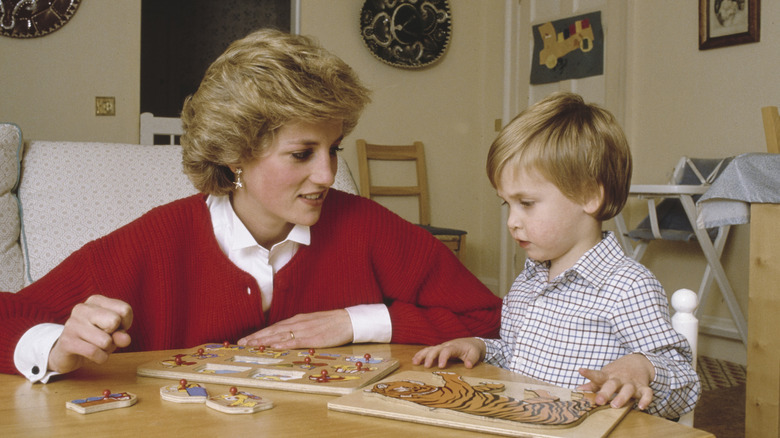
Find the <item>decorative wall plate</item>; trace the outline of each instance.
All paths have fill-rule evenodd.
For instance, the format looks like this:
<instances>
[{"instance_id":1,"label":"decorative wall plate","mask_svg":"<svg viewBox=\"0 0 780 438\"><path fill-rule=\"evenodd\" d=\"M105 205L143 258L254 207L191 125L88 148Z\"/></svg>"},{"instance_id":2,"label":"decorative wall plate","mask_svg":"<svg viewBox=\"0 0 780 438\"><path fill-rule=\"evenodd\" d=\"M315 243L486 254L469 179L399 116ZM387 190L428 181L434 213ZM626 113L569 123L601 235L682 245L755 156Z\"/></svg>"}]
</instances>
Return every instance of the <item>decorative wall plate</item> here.
<instances>
[{"instance_id":1,"label":"decorative wall plate","mask_svg":"<svg viewBox=\"0 0 780 438\"><path fill-rule=\"evenodd\" d=\"M451 15L448 0L366 0L361 10L360 21L361 37L371 53L381 61L393 66L404 68L419 68L427 66L438 60L445 52L449 44L451 32Z\"/></svg>"},{"instance_id":2,"label":"decorative wall plate","mask_svg":"<svg viewBox=\"0 0 780 438\"><path fill-rule=\"evenodd\" d=\"M0 0L0 35L16 38L30 38L43 36L55 31L64 25L72 18L82 0Z\"/></svg>"}]
</instances>

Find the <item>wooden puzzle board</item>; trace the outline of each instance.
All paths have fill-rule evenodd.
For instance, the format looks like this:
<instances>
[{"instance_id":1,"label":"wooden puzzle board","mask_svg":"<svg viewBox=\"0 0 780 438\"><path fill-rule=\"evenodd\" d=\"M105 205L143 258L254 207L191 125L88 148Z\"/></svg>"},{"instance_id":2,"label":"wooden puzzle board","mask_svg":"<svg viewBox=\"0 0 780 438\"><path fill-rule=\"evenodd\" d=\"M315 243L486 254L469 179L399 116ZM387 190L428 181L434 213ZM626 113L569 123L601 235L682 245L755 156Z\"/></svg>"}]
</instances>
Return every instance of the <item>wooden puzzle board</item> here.
<instances>
[{"instance_id":1,"label":"wooden puzzle board","mask_svg":"<svg viewBox=\"0 0 780 438\"><path fill-rule=\"evenodd\" d=\"M175 380L186 379L191 382L200 382L301 392L337 395L347 394L381 379L399 367L399 361L389 357L374 357L354 354L355 348L328 348L313 350L276 350L268 348L263 349L219 344L203 344L185 353L149 362L138 367L137 372L139 376L162 378ZM323 369L328 373L323 376Z\"/></svg>"},{"instance_id":2,"label":"wooden puzzle board","mask_svg":"<svg viewBox=\"0 0 780 438\"><path fill-rule=\"evenodd\" d=\"M465 414L445 409L434 409L411 402L397 400L370 393L371 385L363 390L337 398L328 403L328 408L337 411L459 429L515 437L540 437L561 438L606 437L626 414L630 408L626 407L620 409L606 408L593 411L582 422L570 427L534 425ZM463 376L464 381L472 385L478 385L486 382L504 384L505 388L504 394L517 399L523 399L525 390L544 390L563 400L572 400L571 390L558 387ZM441 386L441 381L430 372L406 371L385 378L380 382L411 380Z\"/></svg>"}]
</instances>

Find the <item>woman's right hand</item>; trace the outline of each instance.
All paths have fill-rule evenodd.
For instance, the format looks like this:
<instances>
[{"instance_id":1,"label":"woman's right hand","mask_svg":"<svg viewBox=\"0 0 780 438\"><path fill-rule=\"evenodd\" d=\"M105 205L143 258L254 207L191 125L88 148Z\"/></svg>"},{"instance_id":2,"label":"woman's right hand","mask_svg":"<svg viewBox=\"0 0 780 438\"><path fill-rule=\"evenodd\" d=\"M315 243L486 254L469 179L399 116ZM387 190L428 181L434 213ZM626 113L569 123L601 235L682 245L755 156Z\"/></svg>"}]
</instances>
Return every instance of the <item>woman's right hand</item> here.
<instances>
[{"instance_id":1,"label":"woman's right hand","mask_svg":"<svg viewBox=\"0 0 780 438\"><path fill-rule=\"evenodd\" d=\"M48 366L49 370L60 373L66 373L80 368L86 359L99 364L106 362L110 354L118 348L126 347L130 344L131 340L127 332L133 321L133 311L129 304L123 301L109 298L99 295L92 295L84 303L74 306L70 318L66 321L63 332L54 345L49 355Z\"/></svg>"}]
</instances>

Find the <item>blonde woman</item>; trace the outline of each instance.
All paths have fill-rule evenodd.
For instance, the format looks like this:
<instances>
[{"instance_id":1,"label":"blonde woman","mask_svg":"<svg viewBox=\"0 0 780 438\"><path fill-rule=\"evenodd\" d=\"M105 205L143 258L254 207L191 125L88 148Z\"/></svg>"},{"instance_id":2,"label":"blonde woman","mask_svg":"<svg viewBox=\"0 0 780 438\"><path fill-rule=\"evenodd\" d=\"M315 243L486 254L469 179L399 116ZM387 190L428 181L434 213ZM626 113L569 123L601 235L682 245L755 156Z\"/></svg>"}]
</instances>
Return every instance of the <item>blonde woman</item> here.
<instances>
[{"instance_id":1,"label":"blonde woman","mask_svg":"<svg viewBox=\"0 0 780 438\"><path fill-rule=\"evenodd\" d=\"M45 277L16 294L0 294L0 372L19 372L33 381L47 381L51 375L72 371L87 361L102 363L117 347L132 351L191 347L206 342L234 341L244 345L267 345L276 348L328 347L354 342L387 342L433 344L461 336L495 336L499 327L500 303L442 244L423 229L405 221L370 200L331 189L342 139L352 131L370 95L349 66L305 37L263 29L235 42L210 66L197 92L185 101L182 116L185 132L182 138L184 171L201 193L154 209L130 224L79 249Z\"/></svg>"}]
</instances>

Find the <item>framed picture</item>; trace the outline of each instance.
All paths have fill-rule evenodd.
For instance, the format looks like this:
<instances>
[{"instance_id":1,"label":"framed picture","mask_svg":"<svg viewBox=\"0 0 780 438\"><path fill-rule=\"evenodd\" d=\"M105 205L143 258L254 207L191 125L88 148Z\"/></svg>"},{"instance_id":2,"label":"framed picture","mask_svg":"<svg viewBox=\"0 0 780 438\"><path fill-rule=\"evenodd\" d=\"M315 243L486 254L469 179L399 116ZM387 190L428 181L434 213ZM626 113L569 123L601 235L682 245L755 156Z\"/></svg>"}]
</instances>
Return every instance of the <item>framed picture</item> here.
<instances>
[{"instance_id":1,"label":"framed picture","mask_svg":"<svg viewBox=\"0 0 780 438\"><path fill-rule=\"evenodd\" d=\"M699 49L703 50L754 42L758 42L760 38L760 0L699 0Z\"/></svg>"}]
</instances>

